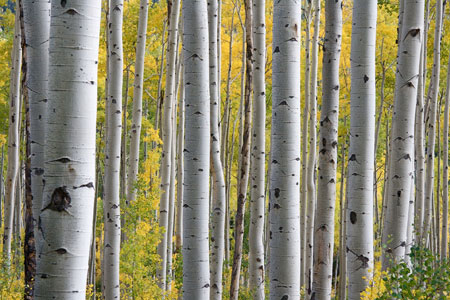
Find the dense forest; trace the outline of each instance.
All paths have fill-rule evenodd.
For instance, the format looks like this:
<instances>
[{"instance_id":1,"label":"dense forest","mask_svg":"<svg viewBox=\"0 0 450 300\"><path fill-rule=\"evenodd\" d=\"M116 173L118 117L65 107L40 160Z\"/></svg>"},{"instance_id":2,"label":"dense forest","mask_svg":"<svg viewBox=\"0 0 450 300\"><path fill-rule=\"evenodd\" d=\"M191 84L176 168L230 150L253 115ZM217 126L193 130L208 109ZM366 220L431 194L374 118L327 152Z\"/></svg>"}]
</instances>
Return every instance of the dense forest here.
<instances>
[{"instance_id":1,"label":"dense forest","mask_svg":"<svg viewBox=\"0 0 450 300\"><path fill-rule=\"evenodd\" d=\"M446 0L151 0L0 0L0 233L0 299L183 299L187 300L252 299L290 300L373 299L450 299L449 219L448 195L450 76L450 11Z\"/></svg>"}]
</instances>

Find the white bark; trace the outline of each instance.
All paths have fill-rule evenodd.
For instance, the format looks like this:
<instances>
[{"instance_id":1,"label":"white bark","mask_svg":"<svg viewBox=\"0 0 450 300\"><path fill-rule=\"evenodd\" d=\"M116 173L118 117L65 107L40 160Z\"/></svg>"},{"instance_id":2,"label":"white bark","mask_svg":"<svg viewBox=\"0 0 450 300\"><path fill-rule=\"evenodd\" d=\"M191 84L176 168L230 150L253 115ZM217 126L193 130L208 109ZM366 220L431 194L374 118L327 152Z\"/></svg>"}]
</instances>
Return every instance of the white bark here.
<instances>
[{"instance_id":1,"label":"white bark","mask_svg":"<svg viewBox=\"0 0 450 300\"><path fill-rule=\"evenodd\" d=\"M211 215L211 270L210 268L211 280L210 299L222 299L222 278L224 254L225 205L226 200L225 189L225 182L221 158L219 122L220 122L220 110L219 106L220 102L219 95L220 91L218 87L219 81L218 62L218 41L217 37L218 31L218 0L210 0L208 4L209 52L209 73L210 105L211 133L210 141L211 145L211 168L213 184L213 198Z\"/></svg>"},{"instance_id":2,"label":"white bark","mask_svg":"<svg viewBox=\"0 0 450 300\"><path fill-rule=\"evenodd\" d=\"M177 142L177 202L176 225L176 248L177 252L181 251L183 234L183 194L184 172L184 157L183 153L184 145L184 140L185 120L184 87L184 66L182 62L180 71L181 75L180 82L180 90L178 106L179 108L179 114ZM183 60L182 55L180 55L180 60Z\"/></svg>"},{"instance_id":3,"label":"white bark","mask_svg":"<svg viewBox=\"0 0 450 300\"><path fill-rule=\"evenodd\" d=\"M208 28L207 5L206 1L185 1L183 5L183 50L184 68L185 108L185 146L183 151L185 160L184 169L183 240L183 299L208 299L210 295L209 264L209 221L209 206L210 142L209 63L208 48Z\"/></svg>"},{"instance_id":4,"label":"white bark","mask_svg":"<svg viewBox=\"0 0 450 300\"><path fill-rule=\"evenodd\" d=\"M352 42L351 49L351 110L350 141L348 175L348 189L347 194L348 204L346 216L347 220L346 229L347 241L348 289L348 299L360 299L360 294L367 286L372 277L374 253L373 244L373 172L374 150L375 116L375 60L377 5L377 0L355 0L353 8Z\"/></svg>"},{"instance_id":5,"label":"white bark","mask_svg":"<svg viewBox=\"0 0 450 300\"><path fill-rule=\"evenodd\" d=\"M43 203L39 218L39 229L44 241L42 248L37 254L38 258L35 288L35 299L85 299L85 295L90 243L92 235L92 224L95 190L95 158L97 94L97 75L101 6L101 1L81 0L76 2L53 0L51 10L49 73L47 117L44 151L44 181Z\"/></svg>"},{"instance_id":6,"label":"white bark","mask_svg":"<svg viewBox=\"0 0 450 300\"><path fill-rule=\"evenodd\" d=\"M16 186L18 181L20 137L19 133L20 119L20 80L22 56L21 41L21 33L19 12L18 7L18 0L16 5L17 9L15 20L14 39L11 55L12 59L10 75L9 116L8 143L8 160L5 190L4 221L3 248L3 254L6 260L6 264L9 265L11 258L11 246L13 235L13 227Z\"/></svg>"},{"instance_id":7,"label":"white bark","mask_svg":"<svg viewBox=\"0 0 450 300\"><path fill-rule=\"evenodd\" d=\"M106 101L108 118L105 155L104 199L103 203L104 221L104 258L103 262L104 278L103 282L104 286L103 290L105 299L120 299L120 282L119 278L121 231L120 204L120 174L121 152L122 122L122 96L123 74L123 51L122 34L123 12L123 0L111 0L109 7L109 17L108 28L109 32L108 47L109 55L108 64L107 97Z\"/></svg>"},{"instance_id":8,"label":"white bark","mask_svg":"<svg viewBox=\"0 0 450 300\"><path fill-rule=\"evenodd\" d=\"M435 153L436 127L435 129L438 103L439 82L440 70L440 45L442 33L442 1L437 1L436 6L436 20L434 42L434 50L433 63L432 76L430 85L431 97L429 105L430 109L428 125L428 140L426 158L426 175L425 188L424 221L423 227L421 233L421 237L422 241L426 241L430 227L433 212L432 207L434 183L434 161Z\"/></svg>"},{"instance_id":9,"label":"white bark","mask_svg":"<svg viewBox=\"0 0 450 300\"><path fill-rule=\"evenodd\" d=\"M388 185L387 200L385 198L386 214L383 220L383 255L382 259L383 269L387 269L395 263L404 258L407 236L411 190L413 174L415 115L416 103L410 99L417 99L417 93L422 40L423 36L423 25L424 1L418 0L405 0L402 25L402 30L399 36L399 53L396 77L395 94L391 135L391 151L389 152L390 160L388 177L390 181Z\"/></svg>"},{"instance_id":10,"label":"white bark","mask_svg":"<svg viewBox=\"0 0 450 300\"><path fill-rule=\"evenodd\" d=\"M159 285L161 289L166 290L167 258L167 244L169 233L168 234L170 185L171 173L171 159L173 126L172 122L173 116L173 105L175 102L176 63L178 31L178 27L180 8L180 0L173 0L171 9L168 36L168 41L166 61L166 83L164 104L164 113L162 133L163 146L162 153L162 159L160 168L161 178L161 192L159 212L159 225L163 230L163 235L160 243L158 246L158 253L161 258L161 266L158 270Z\"/></svg>"},{"instance_id":11,"label":"white bark","mask_svg":"<svg viewBox=\"0 0 450 300\"><path fill-rule=\"evenodd\" d=\"M443 140L443 175L442 173L443 190L442 192L443 196L442 200L443 206L442 213L443 217L442 220L442 224L441 259L446 259L448 250L448 156L448 145L449 141L448 137L449 131L449 116L450 94L450 58L449 61L448 66L447 81L447 85L445 103L444 117Z\"/></svg>"},{"instance_id":12,"label":"white bark","mask_svg":"<svg viewBox=\"0 0 450 300\"><path fill-rule=\"evenodd\" d=\"M135 72L134 82L132 119L132 124L130 134L130 142L129 163L127 175L127 186L126 184L127 191L126 200L127 204L135 200L136 196L135 181L136 183L139 163L139 152L142 118L142 98L143 90L144 68L144 64L148 16L148 0L140 0L139 18L136 49Z\"/></svg>"},{"instance_id":13,"label":"white bark","mask_svg":"<svg viewBox=\"0 0 450 300\"><path fill-rule=\"evenodd\" d=\"M300 213L299 209L300 157L300 71L301 1L274 2L273 27L273 73L272 128L270 190L269 218L270 226L270 264L269 268L270 286L270 299L298 299L300 295Z\"/></svg>"},{"instance_id":14,"label":"white bark","mask_svg":"<svg viewBox=\"0 0 450 300\"><path fill-rule=\"evenodd\" d=\"M334 240L334 219L336 196L336 185L337 181L336 174L337 162L339 99L339 68L341 47L342 25L342 1L326 1L325 6L326 23L325 30L325 40L323 50L322 91L322 102L320 126L318 189L316 215L314 230L314 269L312 298L317 299L331 299Z\"/></svg>"},{"instance_id":15,"label":"white bark","mask_svg":"<svg viewBox=\"0 0 450 300\"><path fill-rule=\"evenodd\" d=\"M311 298L312 294L313 274L313 257L314 235L314 223L316 200L316 169L317 125L317 84L318 62L318 50L320 22L320 0L315 0L313 4L314 25L314 29L311 52L311 81L309 99L309 154L307 166L307 207L306 230L306 245L305 268L305 280L306 290L308 298Z\"/></svg>"},{"instance_id":16,"label":"white bark","mask_svg":"<svg viewBox=\"0 0 450 300\"><path fill-rule=\"evenodd\" d=\"M253 0L253 15L254 67L253 92L254 97L253 112L252 144L251 151L251 187L250 210L249 239L249 259L250 289L253 294L253 299L260 300L265 299L264 288L265 279L264 238L265 195L265 126L266 108L265 85L265 68L266 50L265 39L266 35L265 18L265 0Z\"/></svg>"}]
</instances>

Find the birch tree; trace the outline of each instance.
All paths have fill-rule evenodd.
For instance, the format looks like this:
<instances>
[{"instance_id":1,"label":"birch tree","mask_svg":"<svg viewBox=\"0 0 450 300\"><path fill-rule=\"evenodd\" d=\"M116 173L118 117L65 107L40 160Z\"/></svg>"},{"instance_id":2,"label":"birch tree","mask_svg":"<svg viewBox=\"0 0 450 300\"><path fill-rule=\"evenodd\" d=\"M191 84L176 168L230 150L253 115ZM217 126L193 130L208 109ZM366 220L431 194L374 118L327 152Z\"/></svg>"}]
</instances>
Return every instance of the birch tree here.
<instances>
[{"instance_id":1,"label":"birch tree","mask_svg":"<svg viewBox=\"0 0 450 300\"><path fill-rule=\"evenodd\" d=\"M109 32L108 45L109 56L108 61L108 71L106 109L108 116L105 156L104 199L103 203L104 221L104 242L103 269L104 275L103 282L104 286L103 290L105 299L120 299L120 282L119 278L121 231L120 204L120 175L121 153L122 121L122 95L123 73L123 51L122 34L123 12L123 0L111 0L109 7L109 17L108 28Z\"/></svg>"},{"instance_id":2,"label":"birch tree","mask_svg":"<svg viewBox=\"0 0 450 300\"><path fill-rule=\"evenodd\" d=\"M22 56L21 41L21 35L19 10L17 9L15 19L13 47L11 54L10 88L9 95L9 117L8 140L8 162L5 188L4 213L3 253L7 265L10 265L11 255L11 247L13 234L14 207L16 196L16 187L18 179L19 161L19 155L20 137L19 133L20 117L20 80ZM15 5L18 8L18 0Z\"/></svg>"},{"instance_id":3,"label":"birch tree","mask_svg":"<svg viewBox=\"0 0 450 300\"><path fill-rule=\"evenodd\" d=\"M101 1L84 0L67 2L52 0L51 5L51 21L50 28L48 102L44 151L44 179L43 202L39 217L39 231L45 241L37 254L38 258L35 288L35 299L85 299L85 295L90 243L92 236L92 226L95 189L95 157L97 93L97 76L101 5Z\"/></svg>"},{"instance_id":4,"label":"birch tree","mask_svg":"<svg viewBox=\"0 0 450 300\"><path fill-rule=\"evenodd\" d=\"M185 107L185 130L184 163L183 212L183 299L196 299L200 300L209 299L210 293L209 250L208 244L209 198L210 130L210 112L208 34L208 14L206 1L184 1L183 6L183 49L184 71Z\"/></svg>"},{"instance_id":5,"label":"birch tree","mask_svg":"<svg viewBox=\"0 0 450 300\"><path fill-rule=\"evenodd\" d=\"M127 175L127 182L126 186L127 190L126 202L129 203L135 200L136 196L135 183L137 179L139 160L139 152L142 118L142 101L144 72L144 62L146 46L146 38L148 18L148 0L140 0L139 16L137 38L136 49L135 70L133 98L132 123L130 134L130 142L129 163Z\"/></svg>"},{"instance_id":6,"label":"birch tree","mask_svg":"<svg viewBox=\"0 0 450 300\"><path fill-rule=\"evenodd\" d=\"M383 270L404 258L407 238L408 220L413 172L415 116L415 103L410 99L417 99L417 92L422 41L424 6L424 1L416 1L404 0L404 8L401 33L399 35L399 44L400 48L397 65L394 107L391 134L391 150L389 154L389 180L387 196L385 200L386 214L383 220L383 256Z\"/></svg>"},{"instance_id":7,"label":"birch tree","mask_svg":"<svg viewBox=\"0 0 450 300\"><path fill-rule=\"evenodd\" d=\"M325 1L325 40L323 48L322 93L322 102L320 126L318 180L318 189L316 215L314 230L314 268L312 297L316 299L331 299L334 240L334 217L336 197L336 174L337 162L339 99L339 68L341 48L342 26L342 1Z\"/></svg>"},{"instance_id":8,"label":"birch tree","mask_svg":"<svg viewBox=\"0 0 450 300\"><path fill-rule=\"evenodd\" d=\"M350 146L349 151L347 204L346 223L348 283L348 299L360 299L360 294L367 286L369 281L372 277L373 263L373 174L374 148L375 118L375 60L377 5L377 0L354 0L351 48L351 112L350 135Z\"/></svg>"},{"instance_id":9,"label":"birch tree","mask_svg":"<svg viewBox=\"0 0 450 300\"><path fill-rule=\"evenodd\" d=\"M273 34L272 109L272 133L270 170L269 215L269 240L270 258L269 267L270 289L270 299L298 299L300 294L300 236L299 202L300 164L300 63L301 4L299 0L274 2L273 23Z\"/></svg>"},{"instance_id":10,"label":"birch tree","mask_svg":"<svg viewBox=\"0 0 450 300\"><path fill-rule=\"evenodd\" d=\"M265 298L264 289L265 274L264 245L264 228L265 206L265 128L266 108L265 85L265 70L266 50L265 39L266 35L265 18L265 0L253 0L253 24L254 60L254 68L253 91L254 96L252 134L251 161L251 188L250 211L249 238L249 260L250 288L253 293L254 299L261 300Z\"/></svg>"},{"instance_id":11,"label":"birch tree","mask_svg":"<svg viewBox=\"0 0 450 300\"><path fill-rule=\"evenodd\" d=\"M219 13L217 0L209 0L208 5L209 51L209 73L210 105L211 135L210 139L211 145L211 169L213 180L213 184L212 188L213 192L211 227L211 279L210 299L222 299L222 279L224 252L225 208L226 197L225 192L225 182L221 157L221 149L219 125L220 116L219 82L220 78L218 68L218 49L220 45L217 37L218 33L218 17Z\"/></svg>"}]
</instances>

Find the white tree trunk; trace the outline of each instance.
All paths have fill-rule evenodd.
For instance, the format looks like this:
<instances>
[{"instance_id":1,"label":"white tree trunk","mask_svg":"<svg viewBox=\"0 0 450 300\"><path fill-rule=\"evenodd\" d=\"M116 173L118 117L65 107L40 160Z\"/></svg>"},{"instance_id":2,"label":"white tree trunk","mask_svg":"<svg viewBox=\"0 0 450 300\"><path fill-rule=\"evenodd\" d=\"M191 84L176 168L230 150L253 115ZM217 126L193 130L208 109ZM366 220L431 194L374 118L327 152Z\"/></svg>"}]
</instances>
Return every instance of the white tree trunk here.
<instances>
[{"instance_id":1,"label":"white tree trunk","mask_svg":"<svg viewBox=\"0 0 450 300\"><path fill-rule=\"evenodd\" d=\"M385 198L386 214L383 220L383 238L382 245L383 250L382 263L385 270L404 258L408 226L408 219L411 191L410 193L414 169L414 145L415 113L416 103L410 100L417 98L417 93L419 73L423 27L424 1L420 0L405 0L401 32L399 36L399 53L396 77L394 107L391 134L391 150L389 154L389 163L388 177L390 181L388 185L387 200Z\"/></svg>"},{"instance_id":2,"label":"white tree trunk","mask_svg":"<svg viewBox=\"0 0 450 300\"><path fill-rule=\"evenodd\" d=\"M347 194L348 204L346 217L348 221L346 225L347 243L347 259L349 283L348 288L348 299L360 299L360 294L367 286L372 277L374 253L373 244L373 172L374 150L375 116L375 59L377 8L377 0L355 0L353 8L352 42L351 49L351 114L348 176L348 189Z\"/></svg>"},{"instance_id":3,"label":"white tree trunk","mask_svg":"<svg viewBox=\"0 0 450 300\"><path fill-rule=\"evenodd\" d=\"M336 196L336 186L337 180L336 176L337 160L339 112L339 68L341 48L342 24L342 1L325 1L325 16L326 20L325 33L325 41L323 49L322 90L322 102L320 126L318 189L316 215L314 230L314 262L313 291L311 297L315 299L331 299L334 240L334 219Z\"/></svg>"},{"instance_id":4,"label":"white tree trunk","mask_svg":"<svg viewBox=\"0 0 450 300\"><path fill-rule=\"evenodd\" d=\"M143 90L144 68L144 64L148 16L148 0L140 0L139 18L136 49L135 72L134 82L132 119L132 124L130 134L130 142L129 163L127 175L127 183L126 187L127 189L126 200L127 204L135 200L136 196L135 183L137 179L139 160L139 151L142 120L142 98Z\"/></svg>"},{"instance_id":5,"label":"white tree trunk","mask_svg":"<svg viewBox=\"0 0 450 300\"><path fill-rule=\"evenodd\" d=\"M209 195L210 153L210 116L209 87L208 24L207 5L206 1L185 1L183 5L183 50L184 68L185 108L185 117L184 178L183 194L184 198L183 211L183 299L196 299L200 300L209 299L210 293L209 248Z\"/></svg>"},{"instance_id":6,"label":"white tree trunk","mask_svg":"<svg viewBox=\"0 0 450 300\"><path fill-rule=\"evenodd\" d=\"M266 50L265 39L266 35L265 18L265 0L253 0L253 17L254 65L253 96L254 94L251 160L251 188L250 211L249 238L249 259L250 289L253 294L253 299L260 300L265 298L264 287L265 279L264 238L265 196L265 120L266 116L265 77L265 68Z\"/></svg>"},{"instance_id":7,"label":"white tree trunk","mask_svg":"<svg viewBox=\"0 0 450 300\"><path fill-rule=\"evenodd\" d=\"M103 290L105 299L120 299L120 282L119 278L121 231L120 212L120 174L121 152L122 122L122 96L123 74L123 51L122 34L123 12L123 0L111 0L109 7L109 17L108 28L109 32L108 45L109 56L108 63L107 97L106 102L107 107L106 112L108 116L105 157L104 198L103 202L104 222L104 258L103 262L104 278L103 282L104 286Z\"/></svg>"},{"instance_id":8,"label":"white tree trunk","mask_svg":"<svg viewBox=\"0 0 450 300\"><path fill-rule=\"evenodd\" d=\"M316 200L316 169L317 125L317 85L319 36L320 22L320 0L315 0L313 4L314 25L314 29L311 52L311 81L309 99L309 154L307 166L307 199L306 238L305 277L306 290L308 298L311 298L312 294L313 274L313 257L314 235L314 223Z\"/></svg>"},{"instance_id":9,"label":"white tree trunk","mask_svg":"<svg viewBox=\"0 0 450 300\"><path fill-rule=\"evenodd\" d=\"M97 88L97 75L101 6L101 1L83 0L72 2L53 0L51 10L49 73L47 117L44 151L45 161L43 203L39 218L39 229L44 241L42 248L37 254L38 258L35 288L35 299L85 299L85 295L90 243L92 236L92 223L95 192L95 163Z\"/></svg>"},{"instance_id":10,"label":"white tree trunk","mask_svg":"<svg viewBox=\"0 0 450 300\"><path fill-rule=\"evenodd\" d=\"M21 42L21 33L18 0L16 3L17 10L16 12L13 47L11 54L12 59L10 77L9 114L8 145L8 160L5 190L4 221L3 248L3 254L6 260L6 264L9 265L11 258L11 246L13 235L13 226L16 186L18 181L19 159L20 137L19 133L20 119L20 84L22 55Z\"/></svg>"},{"instance_id":11,"label":"white tree trunk","mask_svg":"<svg viewBox=\"0 0 450 300\"><path fill-rule=\"evenodd\" d=\"M178 106L179 108L179 113L177 143L177 202L176 225L176 248L177 252L181 251L183 234L183 203L184 199L183 194L184 172L184 157L183 153L184 147L184 140L185 120L184 87L184 72L183 57L181 53L180 58L182 64L180 71L181 75L180 82L180 90Z\"/></svg>"},{"instance_id":12,"label":"white tree trunk","mask_svg":"<svg viewBox=\"0 0 450 300\"><path fill-rule=\"evenodd\" d=\"M173 104L175 103L176 61L177 51L178 27L180 8L180 0L173 0L171 9L168 36L168 41L166 63L166 83L164 103L164 115L162 133L163 139L162 159L160 168L161 178L161 194L159 212L159 225L163 230L163 235L160 243L158 246L158 253L161 258L161 266L158 270L159 285L161 289L166 290L167 258L167 253L169 213L169 205L171 170L171 157L173 128L172 124L173 114Z\"/></svg>"},{"instance_id":13,"label":"white tree trunk","mask_svg":"<svg viewBox=\"0 0 450 300\"><path fill-rule=\"evenodd\" d=\"M220 148L220 137L219 124L220 120L219 95L220 91L218 87L219 82L218 63L218 41L217 37L218 31L218 0L209 0L208 5L209 41L209 77L210 99L211 137L210 136L211 148L211 169L213 180L213 200L211 210L211 269L210 268L211 280L210 299L222 299L222 275L224 255L224 239L225 217L225 204L226 200L225 189L225 182L221 158Z\"/></svg>"},{"instance_id":14,"label":"white tree trunk","mask_svg":"<svg viewBox=\"0 0 450 300\"><path fill-rule=\"evenodd\" d=\"M442 222L442 234L441 259L446 259L448 250L448 186L448 145L449 141L448 137L449 131L449 116L450 94L450 58L449 60L448 66L447 81L447 85L445 103L444 117L443 140L443 173L442 177L443 185L443 196L442 201L443 205L442 214L443 215Z\"/></svg>"},{"instance_id":15,"label":"white tree trunk","mask_svg":"<svg viewBox=\"0 0 450 300\"><path fill-rule=\"evenodd\" d=\"M426 176L425 187L424 220L423 229L422 227L421 236L422 242L426 242L432 219L432 207L434 183L434 167L436 128L436 119L438 103L439 82L440 72L440 45L442 33L442 1L436 1L436 20L434 42L434 50L432 76L430 86L431 96L429 105L430 109L428 124L428 140L426 158Z\"/></svg>"},{"instance_id":16,"label":"white tree trunk","mask_svg":"<svg viewBox=\"0 0 450 300\"><path fill-rule=\"evenodd\" d=\"M300 196L299 192L300 174L300 72L301 1L278 1L274 4L273 25L273 72L272 129L271 158L269 219L270 225L270 264L269 268L270 286L270 299L300 299L300 217L299 204Z\"/></svg>"}]
</instances>

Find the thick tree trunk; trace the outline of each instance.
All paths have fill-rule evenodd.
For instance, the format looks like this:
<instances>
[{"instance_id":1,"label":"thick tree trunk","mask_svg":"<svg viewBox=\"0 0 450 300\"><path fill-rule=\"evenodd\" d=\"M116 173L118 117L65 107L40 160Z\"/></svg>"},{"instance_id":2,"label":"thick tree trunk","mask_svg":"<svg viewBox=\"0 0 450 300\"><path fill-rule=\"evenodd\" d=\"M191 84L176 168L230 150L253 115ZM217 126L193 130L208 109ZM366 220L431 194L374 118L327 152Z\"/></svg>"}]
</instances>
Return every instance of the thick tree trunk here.
<instances>
[{"instance_id":1,"label":"thick tree trunk","mask_svg":"<svg viewBox=\"0 0 450 300\"><path fill-rule=\"evenodd\" d=\"M349 286L348 295L349 299L360 299L360 294L367 286L372 277L374 253L373 244L373 173L374 151L375 116L375 58L377 7L377 0L355 0L353 8L352 42L351 49L351 105L350 142L348 174L348 189L347 194L348 204L346 216L347 220L346 233L347 237L347 257Z\"/></svg>"},{"instance_id":2,"label":"thick tree trunk","mask_svg":"<svg viewBox=\"0 0 450 300\"><path fill-rule=\"evenodd\" d=\"M47 117L44 149L45 163L43 202L39 218L39 231L45 241L37 254L38 258L35 289L35 299L85 299L85 294L92 226L95 191L95 160L97 89L97 74L101 9L101 1L83 0L71 2L53 0L51 9L49 73Z\"/></svg>"},{"instance_id":3,"label":"thick tree trunk","mask_svg":"<svg viewBox=\"0 0 450 300\"><path fill-rule=\"evenodd\" d=\"M106 110L108 117L105 156L105 169L104 188L105 190L103 203L104 221L104 259L103 264L105 277L103 281L104 287L103 291L105 299L120 299L120 282L119 278L120 256L121 229L120 224L120 174L121 152L122 122L122 96L123 74L123 51L122 34L123 12L123 0L111 0L109 7L109 17L108 28L109 32L108 47L109 54L108 65L108 83L106 105L108 106Z\"/></svg>"},{"instance_id":4,"label":"thick tree trunk","mask_svg":"<svg viewBox=\"0 0 450 300\"><path fill-rule=\"evenodd\" d=\"M383 251L382 262L384 271L404 258L407 237L409 208L410 204L411 187L414 169L414 147L415 103L410 99L416 99L417 95L423 26L424 1L404 0L404 6L402 30L399 36L399 53L396 77L394 107L391 134L391 145L389 171L389 178L390 182L388 186L387 199L385 199L386 213L383 223Z\"/></svg>"},{"instance_id":5,"label":"thick tree trunk","mask_svg":"<svg viewBox=\"0 0 450 300\"><path fill-rule=\"evenodd\" d=\"M143 90L144 68L144 63L148 16L148 0L140 0L140 5L136 50L135 70L133 98L132 123L130 134L130 144L129 163L127 175L127 188L126 203L128 204L136 199L135 183L137 179L139 160L139 152L142 118L142 98Z\"/></svg>"},{"instance_id":6,"label":"thick tree trunk","mask_svg":"<svg viewBox=\"0 0 450 300\"><path fill-rule=\"evenodd\" d=\"M436 6L436 19L434 43L434 51L432 75L430 86L431 95L430 104L430 109L428 125L428 140L426 158L426 174L425 187L424 220L421 236L422 243L426 242L432 219L432 207L434 183L434 166L436 131L436 119L438 103L440 64L440 45L442 33L442 1L437 1Z\"/></svg>"},{"instance_id":7,"label":"thick tree trunk","mask_svg":"<svg viewBox=\"0 0 450 300\"><path fill-rule=\"evenodd\" d=\"M272 129L271 158L269 219L270 225L270 264L269 268L270 286L270 299L300 299L300 212L299 208L300 198L299 190L300 176L300 66L301 8L301 1L290 1L282 2L278 1L274 3L273 24L273 66L272 81L273 87L272 114Z\"/></svg>"},{"instance_id":8,"label":"thick tree trunk","mask_svg":"<svg viewBox=\"0 0 450 300\"><path fill-rule=\"evenodd\" d=\"M325 42L323 48L322 91L322 102L320 126L318 192L315 224L314 229L314 269L312 298L317 299L331 299L334 240L334 219L336 196L336 185L337 181L336 174L337 162L339 98L339 68L341 47L342 25L342 1L326 1L325 6Z\"/></svg>"},{"instance_id":9,"label":"thick tree trunk","mask_svg":"<svg viewBox=\"0 0 450 300\"><path fill-rule=\"evenodd\" d=\"M220 102L219 95L220 91L218 87L220 79L218 69L219 64L218 55L218 50L219 46L217 37L218 31L218 0L208 0L209 46L209 77L210 99L211 135L210 139L211 147L211 168L213 184L212 186L213 194L213 198L211 210L211 264L210 269L211 279L210 299L222 299L222 278L224 254L225 203L226 199L225 182L221 158L220 129L219 131L220 115Z\"/></svg>"},{"instance_id":10,"label":"thick tree trunk","mask_svg":"<svg viewBox=\"0 0 450 300\"><path fill-rule=\"evenodd\" d=\"M206 1L185 1L183 5L183 42L185 102L185 146L183 151L185 160L184 169L183 239L183 299L195 299L202 300L210 298L209 246L209 203L210 145L209 61L208 50L208 18Z\"/></svg>"},{"instance_id":11,"label":"thick tree trunk","mask_svg":"<svg viewBox=\"0 0 450 300\"><path fill-rule=\"evenodd\" d=\"M249 238L249 259L250 289L253 294L253 299L260 300L265 299L264 288L265 279L264 236L265 198L265 128L266 108L265 85L265 68L266 50L265 39L266 35L265 18L265 0L254 0L253 9L254 7L253 24L254 56L254 78L253 85L254 93L252 139L251 162L251 188L250 211Z\"/></svg>"},{"instance_id":12,"label":"thick tree trunk","mask_svg":"<svg viewBox=\"0 0 450 300\"><path fill-rule=\"evenodd\" d=\"M19 134L20 116L20 80L22 56L20 19L19 10L16 13L13 47L11 54L12 58L10 77L9 114L8 145L8 162L5 189L4 222L3 247L3 254L5 258L5 263L9 266L11 259L11 247L13 235L13 227L16 186L18 181L19 159L20 138ZM20 6L16 5L17 9Z\"/></svg>"}]
</instances>

